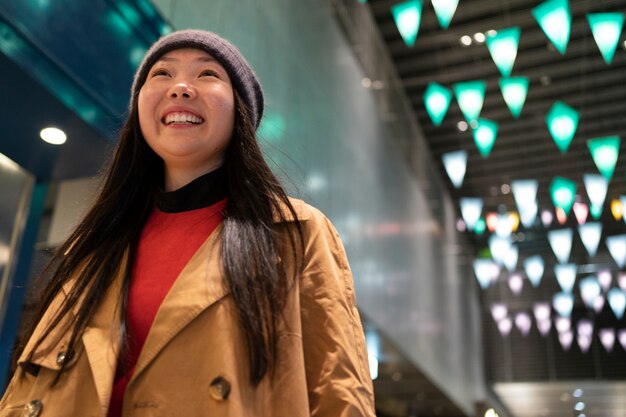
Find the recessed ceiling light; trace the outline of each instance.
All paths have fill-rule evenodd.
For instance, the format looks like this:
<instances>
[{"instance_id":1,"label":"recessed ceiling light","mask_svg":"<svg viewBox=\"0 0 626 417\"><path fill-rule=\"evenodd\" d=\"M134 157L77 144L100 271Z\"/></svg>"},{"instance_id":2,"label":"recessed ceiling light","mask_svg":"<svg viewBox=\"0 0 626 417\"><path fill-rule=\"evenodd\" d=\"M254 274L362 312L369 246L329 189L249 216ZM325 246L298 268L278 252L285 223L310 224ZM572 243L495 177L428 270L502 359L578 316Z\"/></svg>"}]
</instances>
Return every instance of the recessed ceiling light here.
<instances>
[{"instance_id":1,"label":"recessed ceiling light","mask_svg":"<svg viewBox=\"0 0 626 417\"><path fill-rule=\"evenodd\" d=\"M626 49L626 39L623 43L623 48Z\"/></svg>"},{"instance_id":2,"label":"recessed ceiling light","mask_svg":"<svg viewBox=\"0 0 626 417\"><path fill-rule=\"evenodd\" d=\"M509 185L507 184L502 184L501 188L501 192L504 194L509 194L511 190Z\"/></svg>"},{"instance_id":3,"label":"recessed ceiling light","mask_svg":"<svg viewBox=\"0 0 626 417\"><path fill-rule=\"evenodd\" d=\"M470 37L471 36L465 35L460 38L460 43L465 46L468 46L472 44L472 38Z\"/></svg>"},{"instance_id":4,"label":"recessed ceiling light","mask_svg":"<svg viewBox=\"0 0 626 417\"><path fill-rule=\"evenodd\" d=\"M457 124L457 129L462 132L463 132L467 131L469 126L468 126L467 122L463 121L459 121Z\"/></svg>"},{"instance_id":5,"label":"recessed ceiling light","mask_svg":"<svg viewBox=\"0 0 626 417\"><path fill-rule=\"evenodd\" d=\"M584 402L577 402L575 405L575 410L580 411L584 410L585 406Z\"/></svg>"},{"instance_id":6,"label":"recessed ceiling light","mask_svg":"<svg viewBox=\"0 0 626 417\"><path fill-rule=\"evenodd\" d=\"M486 33L487 36L495 36L497 33L497 31L495 30L488 30Z\"/></svg>"},{"instance_id":7,"label":"recessed ceiling light","mask_svg":"<svg viewBox=\"0 0 626 417\"><path fill-rule=\"evenodd\" d=\"M474 34L473 37L476 42L480 44L484 43L486 39L484 34L480 32L478 32Z\"/></svg>"},{"instance_id":8,"label":"recessed ceiling light","mask_svg":"<svg viewBox=\"0 0 626 417\"><path fill-rule=\"evenodd\" d=\"M370 88L372 84L372 82L370 78L364 77L361 82L362 86L366 88Z\"/></svg>"},{"instance_id":9,"label":"recessed ceiling light","mask_svg":"<svg viewBox=\"0 0 626 417\"><path fill-rule=\"evenodd\" d=\"M60 145L65 143L67 139L66 133L57 128L53 127L48 127L40 130L40 136L45 142L56 145Z\"/></svg>"},{"instance_id":10,"label":"recessed ceiling light","mask_svg":"<svg viewBox=\"0 0 626 417\"><path fill-rule=\"evenodd\" d=\"M573 396L577 398L580 398L583 394L583 390L579 388L578 388L573 391Z\"/></svg>"}]
</instances>

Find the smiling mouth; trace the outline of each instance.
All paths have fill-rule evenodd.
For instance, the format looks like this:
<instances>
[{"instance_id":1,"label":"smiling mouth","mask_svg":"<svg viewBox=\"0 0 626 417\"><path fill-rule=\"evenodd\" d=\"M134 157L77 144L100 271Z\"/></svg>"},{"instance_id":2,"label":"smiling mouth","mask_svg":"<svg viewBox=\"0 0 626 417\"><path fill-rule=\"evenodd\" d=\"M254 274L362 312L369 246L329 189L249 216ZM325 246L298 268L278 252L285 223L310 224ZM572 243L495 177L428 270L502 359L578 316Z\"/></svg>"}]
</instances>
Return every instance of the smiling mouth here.
<instances>
[{"instance_id":1,"label":"smiling mouth","mask_svg":"<svg viewBox=\"0 0 626 417\"><path fill-rule=\"evenodd\" d=\"M189 113L177 112L172 112L163 117L161 121L166 125L180 124L191 125L198 125L204 123L204 119L198 116Z\"/></svg>"}]
</instances>

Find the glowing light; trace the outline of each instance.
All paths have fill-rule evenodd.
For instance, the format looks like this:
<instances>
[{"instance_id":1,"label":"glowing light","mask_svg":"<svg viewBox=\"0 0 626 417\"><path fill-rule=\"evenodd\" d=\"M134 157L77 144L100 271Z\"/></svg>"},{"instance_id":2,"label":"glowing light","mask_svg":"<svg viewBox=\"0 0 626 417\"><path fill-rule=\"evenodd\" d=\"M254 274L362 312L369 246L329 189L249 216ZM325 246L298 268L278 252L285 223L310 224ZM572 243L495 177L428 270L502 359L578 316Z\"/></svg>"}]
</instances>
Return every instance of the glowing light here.
<instances>
[{"instance_id":1,"label":"glowing light","mask_svg":"<svg viewBox=\"0 0 626 417\"><path fill-rule=\"evenodd\" d=\"M615 336L615 329L611 328L603 328L598 331L598 335L601 342L606 351L610 353L614 347L616 337Z\"/></svg>"},{"instance_id":2,"label":"glowing light","mask_svg":"<svg viewBox=\"0 0 626 417\"><path fill-rule=\"evenodd\" d=\"M531 10L533 15L548 38L560 53L565 54L570 35L571 25L572 18L569 5L567 0L547 0Z\"/></svg>"},{"instance_id":3,"label":"glowing light","mask_svg":"<svg viewBox=\"0 0 626 417\"><path fill-rule=\"evenodd\" d=\"M485 158L489 155L497 137L498 128L498 124L493 121L485 119L477 119L476 126L473 130L473 135L475 143L481 155Z\"/></svg>"},{"instance_id":4,"label":"glowing light","mask_svg":"<svg viewBox=\"0 0 626 417\"><path fill-rule=\"evenodd\" d=\"M600 285L602 289L606 292L608 291L611 286L612 282L612 274L610 270L608 269L603 269L599 271L598 270L597 278Z\"/></svg>"},{"instance_id":5,"label":"glowing light","mask_svg":"<svg viewBox=\"0 0 626 417\"><path fill-rule=\"evenodd\" d=\"M598 220L600 217L601 216L603 207L601 206L597 206L592 204L590 207L590 213L593 218L593 219Z\"/></svg>"},{"instance_id":6,"label":"glowing light","mask_svg":"<svg viewBox=\"0 0 626 417\"><path fill-rule=\"evenodd\" d=\"M514 245L510 245L508 251L506 252L502 261L507 270L510 272L514 271L517 265L518 258L519 252L519 248ZM521 275L520 278L521 280Z\"/></svg>"},{"instance_id":7,"label":"glowing light","mask_svg":"<svg viewBox=\"0 0 626 417\"><path fill-rule=\"evenodd\" d=\"M492 235L489 239L488 243L492 258L499 265L503 265L507 256L509 256L509 252L511 249L511 242L510 238L506 237L501 237L496 235Z\"/></svg>"},{"instance_id":8,"label":"glowing light","mask_svg":"<svg viewBox=\"0 0 626 417\"><path fill-rule=\"evenodd\" d=\"M513 220L509 214L498 214L496 218L496 225L495 232L498 236L505 237L509 236L513 230L514 224Z\"/></svg>"},{"instance_id":9,"label":"glowing light","mask_svg":"<svg viewBox=\"0 0 626 417\"><path fill-rule=\"evenodd\" d=\"M376 380L378 376L378 366L379 362L377 357L371 354L368 354L368 360L370 372L370 376L372 380Z\"/></svg>"},{"instance_id":10,"label":"glowing light","mask_svg":"<svg viewBox=\"0 0 626 417\"><path fill-rule=\"evenodd\" d=\"M412 47L415 43L416 38L418 33L422 14L422 0L411 0L391 6L391 10L394 20L399 32L407 46Z\"/></svg>"},{"instance_id":11,"label":"glowing light","mask_svg":"<svg viewBox=\"0 0 626 417\"><path fill-rule=\"evenodd\" d=\"M499 321L497 326L499 331L503 337L505 337L509 335L512 328L512 321L511 319L507 317Z\"/></svg>"},{"instance_id":12,"label":"glowing light","mask_svg":"<svg viewBox=\"0 0 626 417\"><path fill-rule=\"evenodd\" d=\"M550 319L551 309L549 302L536 302L533 307L533 311L535 318L537 322L548 320Z\"/></svg>"},{"instance_id":13,"label":"glowing light","mask_svg":"<svg viewBox=\"0 0 626 417\"><path fill-rule=\"evenodd\" d=\"M517 206L520 213L525 210L528 206L533 205L536 207L536 198L538 186L538 180L515 180L511 182L511 186L515 201Z\"/></svg>"},{"instance_id":14,"label":"glowing light","mask_svg":"<svg viewBox=\"0 0 626 417\"><path fill-rule=\"evenodd\" d=\"M529 228L533 227L536 221L538 209L536 202L532 202L534 203L528 205L521 210L520 211L520 219L525 228Z\"/></svg>"},{"instance_id":15,"label":"glowing light","mask_svg":"<svg viewBox=\"0 0 626 417\"><path fill-rule=\"evenodd\" d=\"M567 216L564 211L561 207L557 207L555 210L556 217L558 222L560 225L564 225L565 224L567 220Z\"/></svg>"},{"instance_id":16,"label":"glowing light","mask_svg":"<svg viewBox=\"0 0 626 417\"><path fill-rule=\"evenodd\" d=\"M464 178L466 172L467 160L467 152L462 150L460 151L450 152L442 155L442 160L447 174L455 188L459 188L462 186Z\"/></svg>"},{"instance_id":17,"label":"glowing light","mask_svg":"<svg viewBox=\"0 0 626 417\"><path fill-rule=\"evenodd\" d=\"M571 329L571 320L570 318L560 317L560 316L555 318L555 326L556 330L560 333L568 331Z\"/></svg>"},{"instance_id":18,"label":"glowing light","mask_svg":"<svg viewBox=\"0 0 626 417\"><path fill-rule=\"evenodd\" d=\"M561 177L556 176L553 180L550 187L550 191L553 203L556 207L564 210L566 217L570 213L575 197L576 189L577 187L574 181Z\"/></svg>"},{"instance_id":19,"label":"glowing light","mask_svg":"<svg viewBox=\"0 0 626 417\"><path fill-rule=\"evenodd\" d=\"M482 211L483 205L483 200L480 198L473 198L465 197L460 199L460 203L461 213L466 225L469 230L474 230L475 226L479 219Z\"/></svg>"},{"instance_id":20,"label":"glowing light","mask_svg":"<svg viewBox=\"0 0 626 417\"><path fill-rule=\"evenodd\" d=\"M561 263L567 263L570 255L572 243L573 233L572 229L562 229L558 230L553 230L548 232L547 234L550 245L557 259Z\"/></svg>"},{"instance_id":21,"label":"glowing light","mask_svg":"<svg viewBox=\"0 0 626 417\"><path fill-rule=\"evenodd\" d=\"M589 13L587 17L594 38L607 65L611 64L618 45L624 22L624 13Z\"/></svg>"},{"instance_id":22,"label":"glowing light","mask_svg":"<svg viewBox=\"0 0 626 417\"><path fill-rule=\"evenodd\" d=\"M579 112L560 101L556 101L547 115L546 120L549 132L561 153L566 153L571 143L577 128L579 120Z\"/></svg>"},{"instance_id":23,"label":"glowing light","mask_svg":"<svg viewBox=\"0 0 626 417\"><path fill-rule=\"evenodd\" d=\"M481 217L477 222L475 228L474 227L474 231L477 235L481 235L485 232L486 228L486 223L484 219L484 218Z\"/></svg>"},{"instance_id":24,"label":"glowing light","mask_svg":"<svg viewBox=\"0 0 626 417\"><path fill-rule=\"evenodd\" d=\"M525 312L518 312L515 317L515 324L518 329L522 335L522 336L526 337L529 333L532 324L530 315Z\"/></svg>"},{"instance_id":25,"label":"glowing light","mask_svg":"<svg viewBox=\"0 0 626 417\"><path fill-rule=\"evenodd\" d=\"M491 260L487 259L476 259L473 263L474 272L481 288L484 289L488 288L498 277L500 273L500 267L496 263Z\"/></svg>"},{"instance_id":26,"label":"glowing light","mask_svg":"<svg viewBox=\"0 0 626 417\"><path fill-rule=\"evenodd\" d=\"M578 229L581 240L590 257L594 257L597 252L598 247L600 240L602 232L602 224L599 222L591 222L579 226Z\"/></svg>"},{"instance_id":27,"label":"glowing light","mask_svg":"<svg viewBox=\"0 0 626 417\"><path fill-rule=\"evenodd\" d=\"M591 344L593 336L593 321L586 319L580 319L577 324L577 341L580 348L583 353L587 352Z\"/></svg>"},{"instance_id":28,"label":"glowing light","mask_svg":"<svg viewBox=\"0 0 626 417\"><path fill-rule=\"evenodd\" d=\"M608 293L607 298L609 305L615 316L618 320L622 319L624 315L624 311L626 307L626 293L623 289L613 288Z\"/></svg>"},{"instance_id":29,"label":"glowing light","mask_svg":"<svg viewBox=\"0 0 626 417\"><path fill-rule=\"evenodd\" d=\"M368 354L368 359L370 367L370 375L373 381L378 377L378 358L380 355L380 340L377 333L374 331L367 331L365 334L366 346Z\"/></svg>"},{"instance_id":30,"label":"glowing light","mask_svg":"<svg viewBox=\"0 0 626 417\"><path fill-rule=\"evenodd\" d=\"M453 89L457 99L460 108L465 117L468 122L475 121L478 119L483 105L486 87L486 83L483 81L470 81L453 84Z\"/></svg>"},{"instance_id":31,"label":"glowing light","mask_svg":"<svg viewBox=\"0 0 626 417\"><path fill-rule=\"evenodd\" d=\"M459 0L432 0L432 4L438 19L440 25L443 29L447 29L453 17L458 5Z\"/></svg>"},{"instance_id":32,"label":"glowing light","mask_svg":"<svg viewBox=\"0 0 626 417\"><path fill-rule=\"evenodd\" d=\"M514 212L512 212L508 214L508 218L511 225L512 232L516 232L519 226L520 220L520 218L518 214Z\"/></svg>"},{"instance_id":33,"label":"glowing light","mask_svg":"<svg viewBox=\"0 0 626 417\"><path fill-rule=\"evenodd\" d=\"M424 101L427 112L432 121L435 126L440 126L444 117L448 110L452 97L452 92L447 88L434 82L430 82L424 94Z\"/></svg>"},{"instance_id":34,"label":"glowing light","mask_svg":"<svg viewBox=\"0 0 626 417\"><path fill-rule=\"evenodd\" d=\"M65 143L67 139L65 132L57 128L53 127L48 127L40 130L40 135L41 139L48 143L55 145L60 145Z\"/></svg>"},{"instance_id":35,"label":"glowing light","mask_svg":"<svg viewBox=\"0 0 626 417\"><path fill-rule=\"evenodd\" d=\"M561 317L570 318L573 307L574 297L571 293L559 292L554 295L552 300L553 306L555 310Z\"/></svg>"},{"instance_id":36,"label":"glowing light","mask_svg":"<svg viewBox=\"0 0 626 417\"><path fill-rule=\"evenodd\" d=\"M499 30L496 34L487 36L486 40L487 46L493 60L501 73L505 77L510 76L517 54L521 29L517 27L508 28Z\"/></svg>"},{"instance_id":37,"label":"glowing light","mask_svg":"<svg viewBox=\"0 0 626 417\"><path fill-rule=\"evenodd\" d=\"M601 295L601 287L596 277L592 276L588 276L580 281L579 286L582 300L589 309L593 309L596 298Z\"/></svg>"},{"instance_id":38,"label":"glowing light","mask_svg":"<svg viewBox=\"0 0 626 417\"><path fill-rule=\"evenodd\" d=\"M548 320L537 321L536 323L539 333L544 337L548 335L550 331L552 326L552 322L548 318Z\"/></svg>"},{"instance_id":39,"label":"glowing light","mask_svg":"<svg viewBox=\"0 0 626 417\"><path fill-rule=\"evenodd\" d=\"M622 219L623 213L623 206L620 200L616 199L615 199L611 201L611 212L615 220L618 221Z\"/></svg>"},{"instance_id":40,"label":"glowing light","mask_svg":"<svg viewBox=\"0 0 626 417\"><path fill-rule=\"evenodd\" d=\"M587 194L591 203L591 207L590 211L593 218L597 221L600 217L606 196L608 187L608 181L603 176L595 174L583 174L583 180Z\"/></svg>"},{"instance_id":41,"label":"glowing light","mask_svg":"<svg viewBox=\"0 0 626 417\"><path fill-rule=\"evenodd\" d=\"M552 213L548 210L543 210L541 214L541 220L544 227L547 227L551 225L553 221L553 217Z\"/></svg>"},{"instance_id":42,"label":"glowing light","mask_svg":"<svg viewBox=\"0 0 626 417\"><path fill-rule=\"evenodd\" d=\"M565 332L559 333L559 341L562 347L566 352L570 349L573 342L573 333L572 331L569 331Z\"/></svg>"},{"instance_id":43,"label":"glowing light","mask_svg":"<svg viewBox=\"0 0 626 417\"><path fill-rule=\"evenodd\" d=\"M620 269L624 267L626 263L626 234L607 237L605 240L607 246L612 257Z\"/></svg>"},{"instance_id":44,"label":"glowing light","mask_svg":"<svg viewBox=\"0 0 626 417\"><path fill-rule=\"evenodd\" d=\"M605 297L602 295L601 295L597 297L594 302L593 309L596 314L600 314L602 311L604 307L605 303Z\"/></svg>"},{"instance_id":45,"label":"glowing light","mask_svg":"<svg viewBox=\"0 0 626 417\"><path fill-rule=\"evenodd\" d=\"M524 261L524 268L526 275L531 283L534 287L538 287L540 284L543 277L544 271L544 261L540 256L536 255L528 258Z\"/></svg>"},{"instance_id":46,"label":"glowing light","mask_svg":"<svg viewBox=\"0 0 626 417\"><path fill-rule=\"evenodd\" d=\"M507 306L503 303L494 303L491 307L491 313L493 318L496 323L500 321L508 316L508 310Z\"/></svg>"},{"instance_id":47,"label":"glowing light","mask_svg":"<svg viewBox=\"0 0 626 417\"><path fill-rule=\"evenodd\" d=\"M488 230L492 233L496 230L498 219L498 217L496 213L488 213L486 216L486 225Z\"/></svg>"},{"instance_id":48,"label":"glowing light","mask_svg":"<svg viewBox=\"0 0 626 417\"><path fill-rule=\"evenodd\" d=\"M567 293L571 293L575 284L577 269L575 264L559 264L554 267L554 271L558 282L562 290Z\"/></svg>"},{"instance_id":49,"label":"glowing light","mask_svg":"<svg viewBox=\"0 0 626 417\"><path fill-rule=\"evenodd\" d=\"M583 203L575 202L574 202L573 206L573 210L577 221L580 226L586 222L589 211L589 209L587 205Z\"/></svg>"},{"instance_id":50,"label":"glowing light","mask_svg":"<svg viewBox=\"0 0 626 417\"><path fill-rule=\"evenodd\" d=\"M509 275L508 280L508 285L510 289L515 295L519 295L522 292L523 288L523 278L521 274L519 273L514 273Z\"/></svg>"},{"instance_id":51,"label":"glowing light","mask_svg":"<svg viewBox=\"0 0 626 417\"><path fill-rule=\"evenodd\" d=\"M510 78L500 78L499 84L505 101L514 118L518 118L520 115L526 99L529 85L529 77L512 77Z\"/></svg>"},{"instance_id":52,"label":"glowing light","mask_svg":"<svg viewBox=\"0 0 626 417\"><path fill-rule=\"evenodd\" d=\"M609 136L607 137L597 138L588 140L587 144L593 159L600 173L609 181L611 180L619 154L620 138L619 136Z\"/></svg>"}]
</instances>

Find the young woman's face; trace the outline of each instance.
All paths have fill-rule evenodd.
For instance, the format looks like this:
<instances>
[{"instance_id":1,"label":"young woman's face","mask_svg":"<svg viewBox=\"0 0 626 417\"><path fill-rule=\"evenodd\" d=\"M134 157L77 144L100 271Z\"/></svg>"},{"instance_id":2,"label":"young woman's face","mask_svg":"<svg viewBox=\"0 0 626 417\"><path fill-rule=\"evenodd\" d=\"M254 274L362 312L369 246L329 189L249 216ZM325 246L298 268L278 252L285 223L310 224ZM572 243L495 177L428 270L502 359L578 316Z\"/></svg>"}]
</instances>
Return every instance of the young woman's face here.
<instances>
[{"instance_id":1,"label":"young woman's face","mask_svg":"<svg viewBox=\"0 0 626 417\"><path fill-rule=\"evenodd\" d=\"M234 96L230 78L222 65L209 54L201 50L186 48L172 51L164 55L152 66L138 96L138 112L141 131L148 144L164 161L166 171L187 172L197 177L218 167L223 163L224 154L232 135L234 123Z\"/></svg>"}]
</instances>

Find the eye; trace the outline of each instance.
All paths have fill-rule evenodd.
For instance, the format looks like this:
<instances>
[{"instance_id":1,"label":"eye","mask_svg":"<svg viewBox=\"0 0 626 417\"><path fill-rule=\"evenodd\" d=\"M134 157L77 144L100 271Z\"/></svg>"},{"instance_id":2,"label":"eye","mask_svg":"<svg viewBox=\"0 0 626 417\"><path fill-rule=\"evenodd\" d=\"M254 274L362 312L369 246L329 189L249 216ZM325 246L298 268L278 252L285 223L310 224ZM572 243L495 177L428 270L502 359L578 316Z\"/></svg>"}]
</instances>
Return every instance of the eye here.
<instances>
[{"instance_id":1,"label":"eye","mask_svg":"<svg viewBox=\"0 0 626 417\"><path fill-rule=\"evenodd\" d=\"M169 73L164 69L159 69L161 68L157 69L156 69L151 72L151 77L162 76L169 76Z\"/></svg>"},{"instance_id":2,"label":"eye","mask_svg":"<svg viewBox=\"0 0 626 417\"><path fill-rule=\"evenodd\" d=\"M203 70L200 74L200 76L210 76L219 77L218 73L214 70L206 69L208 70Z\"/></svg>"}]
</instances>

